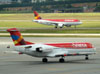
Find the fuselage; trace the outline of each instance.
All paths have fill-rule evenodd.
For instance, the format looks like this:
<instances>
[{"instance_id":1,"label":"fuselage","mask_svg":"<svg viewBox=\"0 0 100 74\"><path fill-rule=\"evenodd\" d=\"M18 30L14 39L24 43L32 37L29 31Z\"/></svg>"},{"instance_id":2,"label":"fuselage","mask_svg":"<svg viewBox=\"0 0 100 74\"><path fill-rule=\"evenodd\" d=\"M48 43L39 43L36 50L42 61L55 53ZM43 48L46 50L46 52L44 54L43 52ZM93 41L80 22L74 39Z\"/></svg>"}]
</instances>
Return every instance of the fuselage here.
<instances>
[{"instance_id":1,"label":"fuselage","mask_svg":"<svg viewBox=\"0 0 100 74\"><path fill-rule=\"evenodd\" d=\"M27 41L25 41L23 37L19 31L19 30L15 28L10 28L12 29L7 29L7 30L10 34L12 39L15 46L15 50L19 52L19 54L25 54L36 57L43 57L42 61L45 62L47 62L48 61L46 57L61 57L63 58L59 59L60 62L64 62L64 61L63 57L68 56L74 56L85 55L86 57L85 59L87 60L88 59L88 55L95 54L95 49L92 45L91 43L86 43L88 42L84 43L47 43L43 44L39 43L41 44L37 44Z\"/></svg>"},{"instance_id":2,"label":"fuselage","mask_svg":"<svg viewBox=\"0 0 100 74\"><path fill-rule=\"evenodd\" d=\"M61 26L66 26L75 25L79 25L83 23L76 19L36 19L38 20L33 20L33 21L41 24L50 25L56 25L60 26L61 23Z\"/></svg>"},{"instance_id":3,"label":"fuselage","mask_svg":"<svg viewBox=\"0 0 100 74\"><path fill-rule=\"evenodd\" d=\"M26 54L37 57L52 57L67 56L73 56L82 55L86 55L86 54L90 55L95 53L95 48L91 45L93 44L87 43L57 43L59 44L56 43L54 44L37 44L27 45L19 46L15 46L16 50L16 51L20 52L24 54Z\"/></svg>"},{"instance_id":4,"label":"fuselage","mask_svg":"<svg viewBox=\"0 0 100 74\"><path fill-rule=\"evenodd\" d=\"M57 28L60 27L58 28L63 28L64 26L69 27L73 26L74 25L76 29L76 25L79 25L83 23L79 20L77 19L42 19L39 14L35 11L34 12L35 20L33 20L34 22L46 25L54 25L56 29Z\"/></svg>"}]
</instances>

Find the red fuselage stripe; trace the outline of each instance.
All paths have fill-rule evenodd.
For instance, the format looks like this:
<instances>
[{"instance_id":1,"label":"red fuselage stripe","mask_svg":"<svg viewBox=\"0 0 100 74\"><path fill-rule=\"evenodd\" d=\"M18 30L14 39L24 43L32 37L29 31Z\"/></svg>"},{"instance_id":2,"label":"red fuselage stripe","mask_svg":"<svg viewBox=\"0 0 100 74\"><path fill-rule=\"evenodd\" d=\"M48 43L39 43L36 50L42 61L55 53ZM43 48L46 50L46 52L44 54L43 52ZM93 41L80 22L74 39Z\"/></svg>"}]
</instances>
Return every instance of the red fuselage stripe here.
<instances>
[{"instance_id":1,"label":"red fuselage stripe","mask_svg":"<svg viewBox=\"0 0 100 74\"><path fill-rule=\"evenodd\" d=\"M63 48L67 48L78 49L82 49L93 48L92 45L93 44L87 43L61 43L57 44L45 44L47 45L56 47Z\"/></svg>"},{"instance_id":2,"label":"red fuselage stripe","mask_svg":"<svg viewBox=\"0 0 100 74\"><path fill-rule=\"evenodd\" d=\"M57 22L81 22L79 20L75 19L41 19L44 20Z\"/></svg>"}]
</instances>

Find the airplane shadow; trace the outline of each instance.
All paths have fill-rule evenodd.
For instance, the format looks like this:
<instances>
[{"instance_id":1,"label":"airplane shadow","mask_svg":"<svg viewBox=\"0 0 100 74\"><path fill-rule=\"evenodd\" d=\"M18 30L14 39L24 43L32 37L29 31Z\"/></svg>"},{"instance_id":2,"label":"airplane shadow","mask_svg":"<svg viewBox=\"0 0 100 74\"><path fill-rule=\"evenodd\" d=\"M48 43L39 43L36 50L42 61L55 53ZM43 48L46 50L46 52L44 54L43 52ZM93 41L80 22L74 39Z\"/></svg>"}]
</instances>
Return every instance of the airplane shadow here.
<instances>
[{"instance_id":1,"label":"airplane shadow","mask_svg":"<svg viewBox=\"0 0 100 74\"><path fill-rule=\"evenodd\" d=\"M100 61L100 59L91 59L87 60L81 59L77 59L75 60L70 60L63 62L65 63L61 63L58 61L49 61L46 63L41 62L43 61L12 61L22 65L45 65L58 64L100 64L100 62L97 61Z\"/></svg>"}]
</instances>

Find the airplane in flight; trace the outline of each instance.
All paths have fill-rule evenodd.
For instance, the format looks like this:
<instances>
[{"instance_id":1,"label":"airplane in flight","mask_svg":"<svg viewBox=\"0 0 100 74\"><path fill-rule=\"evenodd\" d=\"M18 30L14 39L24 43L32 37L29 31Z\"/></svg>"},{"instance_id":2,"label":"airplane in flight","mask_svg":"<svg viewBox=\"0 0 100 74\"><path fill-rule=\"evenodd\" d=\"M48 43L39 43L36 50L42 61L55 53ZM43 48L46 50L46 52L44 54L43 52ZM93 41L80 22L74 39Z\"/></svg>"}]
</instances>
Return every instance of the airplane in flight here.
<instances>
[{"instance_id":1,"label":"airplane in flight","mask_svg":"<svg viewBox=\"0 0 100 74\"><path fill-rule=\"evenodd\" d=\"M34 57L43 58L42 61L43 62L48 62L48 59L46 58L60 57L59 62L63 63L64 61L65 63L64 57L71 56L85 56L86 61L87 60L89 59L89 55L95 54L96 53L96 49L92 46L92 44L87 42L81 43L82 42L76 43L34 43L27 41L25 41L19 30L15 28L9 28L11 29L7 29L7 30L10 34L14 44L15 50L20 54L26 54Z\"/></svg>"},{"instance_id":2,"label":"airplane in flight","mask_svg":"<svg viewBox=\"0 0 100 74\"><path fill-rule=\"evenodd\" d=\"M40 24L49 25L54 25L56 29L57 28L60 27L58 28L63 28L64 26L69 27L73 26L71 25L75 26L76 29L76 25L79 25L83 23L79 20L77 19L42 19L39 14L35 11L34 12L35 20L32 20L35 22Z\"/></svg>"}]
</instances>

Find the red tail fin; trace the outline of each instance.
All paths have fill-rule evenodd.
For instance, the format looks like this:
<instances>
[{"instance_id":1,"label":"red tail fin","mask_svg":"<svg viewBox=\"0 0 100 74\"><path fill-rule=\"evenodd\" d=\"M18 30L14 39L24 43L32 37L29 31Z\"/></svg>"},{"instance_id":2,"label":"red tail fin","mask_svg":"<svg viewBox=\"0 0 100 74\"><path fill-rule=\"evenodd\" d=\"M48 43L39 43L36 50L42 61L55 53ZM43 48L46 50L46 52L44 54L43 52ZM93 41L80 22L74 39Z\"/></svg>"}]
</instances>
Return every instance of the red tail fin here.
<instances>
[{"instance_id":1,"label":"red tail fin","mask_svg":"<svg viewBox=\"0 0 100 74\"><path fill-rule=\"evenodd\" d=\"M9 29L6 31L10 32L10 34L15 45L15 46L24 45L34 44L35 43L28 42L24 40L22 35L21 34L18 29L14 28Z\"/></svg>"},{"instance_id":2,"label":"red tail fin","mask_svg":"<svg viewBox=\"0 0 100 74\"><path fill-rule=\"evenodd\" d=\"M34 12L35 19L42 19L39 14L35 11Z\"/></svg>"}]
</instances>

